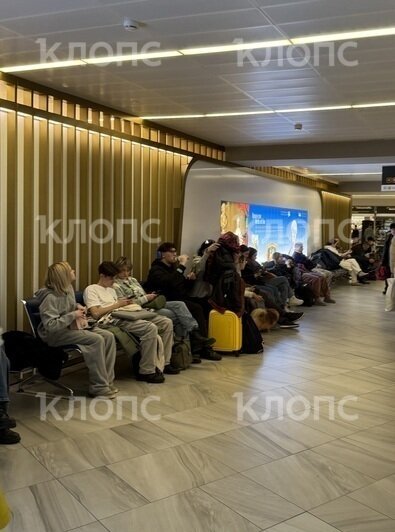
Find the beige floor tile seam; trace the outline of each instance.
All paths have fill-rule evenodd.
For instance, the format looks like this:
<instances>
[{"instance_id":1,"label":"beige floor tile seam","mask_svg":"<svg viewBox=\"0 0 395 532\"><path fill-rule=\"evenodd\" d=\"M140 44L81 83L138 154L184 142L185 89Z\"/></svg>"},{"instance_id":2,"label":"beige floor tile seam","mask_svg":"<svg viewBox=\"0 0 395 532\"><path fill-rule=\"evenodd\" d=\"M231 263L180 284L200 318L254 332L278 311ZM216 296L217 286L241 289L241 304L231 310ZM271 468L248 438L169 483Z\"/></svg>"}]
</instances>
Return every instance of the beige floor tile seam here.
<instances>
[{"instance_id":1,"label":"beige floor tile seam","mask_svg":"<svg viewBox=\"0 0 395 532\"><path fill-rule=\"evenodd\" d=\"M56 478L51 479L53 480L42 481L44 482L38 482L34 484L29 486L25 486L24 488L18 488L15 490L6 491L6 496L11 493L22 489L29 489L34 486L37 486L44 483L54 481L58 483L61 487L67 491L69 495L89 513L92 517L92 521L90 524L94 522L97 522L98 520L91 510L88 509L85 504L76 497L74 493L73 493ZM73 530L77 529L77 530L81 527L74 527L73 529L69 529L69 530ZM40 507L39 508L41 511Z\"/></svg>"},{"instance_id":2,"label":"beige floor tile seam","mask_svg":"<svg viewBox=\"0 0 395 532\"><path fill-rule=\"evenodd\" d=\"M174 494L168 495L164 497L156 499L155 501L148 501L148 504L155 504L160 501L162 502L166 500L181 494L186 493L193 490L198 490L206 496L214 500L221 505L229 509L254 526L258 528L254 523L244 516L223 502L218 499L213 495L206 492L200 489L200 486L194 486L196 487L186 489L181 491ZM110 517L120 516L120 515L132 512L138 509L138 508L134 508L115 514ZM96 520L103 526L105 526L102 521L109 518L104 518ZM222 478L227 478L228 476L232 476L238 472L235 472L230 475L227 475ZM140 508L146 506L145 504L139 507ZM169 531L159 531L162 532L171 532ZM264 530L265 529L260 529L260 532ZM105 527L107 531L110 529ZM305 512L302 509L301 512ZM214 532L220 532L219 530ZM71 532L70 530L66 532ZM184 532L188 532L187 530Z\"/></svg>"},{"instance_id":3,"label":"beige floor tile seam","mask_svg":"<svg viewBox=\"0 0 395 532\"><path fill-rule=\"evenodd\" d=\"M321 504L313 508L311 508L307 511L310 513L314 511L327 504L332 503L340 499L345 498L349 498L347 497L355 491L359 491L361 488L356 489L358 490L354 490L350 492L345 495L342 495L331 500L323 504ZM393 521L394 521L394 531L395 529L395 519L381 512L365 503L361 503L360 501L357 501L358 503L375 512L385 518L387 518ZM329 525L334 527L335 528L333 524L327 521L325 521L323 517L318 518L325 522ZM316 517L313 513L312 516ZM342 532L342 529L338 529L341 531Z\"/></svg>"},{"instance_id":4,"label":"beige floor tile seam","mask_svg":"<svg viewBox=\"0 0 395 532\"><path fill-rule=\"evenodd\" d=\"M277 497L287 502L300 509L300 513L295 515L299 515L307 511L299 506L294 502L290 501L283 496L277 493L271 489L266 486L263 486L257 482L253 479L246 477L249 481L257 486L258 489L264 487L264 489L270 492ZM237 513L242 517L250 522L254 525L257 526L257 525L241 514L238 511L227 504L213 494L210 493L209 495L216 500L221 504L228 507L228 508ZM276 523L276 526L288 520L288 518ZM200 489L204 486L211 484L207 483L197 488ZM239 472L235 474L243 475L243 472ZM208 494L205 490L200 490L207 494ZM269 528L274 525L270 525L266 528ZM254 466L253 468L249 468L249 470L256 468ZM264 530L266 529L261 529Z\"/></svg>"},{"instance_id":5,"label":"beige floor tile seam","mask_svg":"<svg viewBox=\"0 0 395 532\"><path fill-rule=\"evenodd\" d=\"M372 506L371 506L365 502L362 503L362 502L358 500L357 502L358 502L361 504L385 517L386 517L391 520L394 521L394 531L395 529L395 519L391 516L386 514L382 511L377 510L377 508L375 508ZM354 491L358 491L359 490L355 490L352 492L348 493L347 496L348 496L355 492ZM386 476L385 478L387 478Z\"/></svg>"},{"instance_id":6,"label":"beige floor tile seam","mask_svg":"<svg viewBox=\"0 0 395 532\"><path fill-rule=\"evenodd\" d=\"M95 520L101 522L98 518L88 506L73 493L73 491L64 484L63 484L59 478L59 482L66 491L82 506L93 516ZM152 502L148 500L134 487L132 487L132 489L148 502L145 503L135 508L144 507ZM120 512L110 515L106 516L102 519L106 519L120 514L125 512ZM109 471L123 482L128 483L118 477L118 475L110 470ZM129 509L124 511L126 512L131 511ZM61 477L62 479L67 477ZM66 476L71 476L70 474ZM106 466L103 466L107 468ZM98 469L100 468L95 468Z\"/></svg>"},{"instance_id":7,"label":"beige floor tile seam","mask_svg":"<svg viewBox=\"0 0 395 532\"><path fill-rule=\"evenodd\" d=\"M345 464L339 461L334 457L331 456L330 458L324 457L331 461L335 462L340 465L349 469L350 469L356 473L362 474L365 477L371 480L371 483L367 485L370 485L374 483L377 482L377 479L372 477L366 473L360 471L351 465L349 464L345 465ZM317 455L322 458L324 456L314 450L319 447L321 446L319 445L318 445L314 448L308 449L313 452ZM345 438L338 438L328 443L333 443L339 440L343 440ZM389 476L390 476L394 473L389 473L388 477ZM350 493L357 490L353 490L346 494ZM351 442L347 442L345 443L349 443Z\"/></svg>"}]
</instances>

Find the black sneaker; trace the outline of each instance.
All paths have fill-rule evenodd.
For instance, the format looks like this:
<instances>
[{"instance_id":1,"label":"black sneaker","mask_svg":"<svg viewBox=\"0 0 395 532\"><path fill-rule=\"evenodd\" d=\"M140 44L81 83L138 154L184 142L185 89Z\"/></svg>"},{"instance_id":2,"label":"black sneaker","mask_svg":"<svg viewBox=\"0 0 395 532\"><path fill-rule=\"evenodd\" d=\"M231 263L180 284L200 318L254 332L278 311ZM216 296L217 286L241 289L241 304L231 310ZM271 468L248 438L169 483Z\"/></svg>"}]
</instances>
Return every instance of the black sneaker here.
<instances>
[{"instance_id":1,"label":"black sneaker","mask_svg":"<svg viewBox=\"0 0 395 532\"><path fill-rule=\"evenodd\" d=\"M278 322L279 327L282 329L294 329L299 327L299 324L293 323L293 322L286 319L285 319L280 322Z\"/></svg>"},{"instance_id":2,"label":"black sneaker","mask_svg":"<svg viewBox=\"0 0 395 532\"><path fill-rule=\"evenodd\" d=\"M142 381L144 381L148 383L162 383L166 380L165 379L162 373L158 373L144 374L139 373L138 377L137 375L137 380Z\"/></svg>"},{"instance_id":3,"label":"black sneaker","mask_svg":"<svg viewBox=\"0 0 395 532\"><path fill-rule=\"evenodd\" d=\"M206 349L201 352L201 358L202 358L214 361L220 361L222 358L222 356L211 349Z\"/></svg>"},{"instance_id":4,"label":"black sneaker","mask_svg":"<svg viewBox=\"0 0 395 532\"><path fill-rule=\"evenodd\" d=\"M368 281L363 277L358 276L357 281L358 279L358 283L363 284L370 284L370 282Z\"/></svg>"},{"instance_id":5,"label":"black sneaker","mask_svg":"<svg viewBox=\"0 0 395 532\"><path fill-rule=\"evenodd\" d=\"M193 353L192 354L192 364L200 364L202 361L200 357L201 356Z\"/></svg>"},{"instance_id":6,"label":"black sneaker","mask_svg":"<svg viewBox=\"0 0 395 532\"><path fill-rule=\"evenodd\" d=\"M166 364L168 365L165 365L163 373L166 374L168 374L175 375L180 373L180 369L179 369L175 367L170 364Z\"/></svg>"},{"instance_id":7,"label":"black sneaker","mask_svg":"<svg viewBox=\"0 0 395 532\"><path fill-rule=\"evenodd\" d=\"M4 430L0 430L0 444L9 445L19 443L21 439L20 435L16 432L8 429L2 429Z\"/></svg>"},{"instance_id":8,"label":"black sneaker","mask_svg":"<svg viewBox=\"0 0 395 532\"><path fill-rule=\"evenodd\" d=\"M0 430L9 429L16 427L16 423L15 419L9 417L7 413L2 411L1 413L0 411Z\"/></svg>"},{"instance_id":9,"label":"black sneaker","mask_svg":"<svg viewBox=\"0 0 395 532\"><path fill-rule=\"evenodd\" d=\"M303 317L304 313L302 312L285 312L283 315L284 318L288 321L294 322L299 320L299 319Z\"/></svg>"}]
</instances>

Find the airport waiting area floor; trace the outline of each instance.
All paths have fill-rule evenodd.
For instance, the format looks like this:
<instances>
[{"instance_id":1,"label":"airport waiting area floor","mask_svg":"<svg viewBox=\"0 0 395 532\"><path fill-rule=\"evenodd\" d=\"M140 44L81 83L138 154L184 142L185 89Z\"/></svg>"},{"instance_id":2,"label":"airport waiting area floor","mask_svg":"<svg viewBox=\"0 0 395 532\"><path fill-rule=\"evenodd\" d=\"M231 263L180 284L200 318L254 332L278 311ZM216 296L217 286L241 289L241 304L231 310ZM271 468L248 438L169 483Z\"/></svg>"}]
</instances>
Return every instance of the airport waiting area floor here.
<instances>
[{"instance_id":1,"label":"airport waiting area floor","mask_svg":"<svg viewBox=\"0 0 395 532\"><path fill-rule=\"evenodd\" d=\"M11 393L11 414L17 418L21 444L0 447L0 484L6 491L15 518L6 530L16 532L57 532L73 530L80 532L259 532L378 532L395 531L395 376L394 330L395 312L384 312L383 282L373 282L365 286L338 285L332 291L337 305L307 308L298 330L277 330L266 334L264 355L224 356L221 362L204 361L175 376L167 376L165 384L151 385L128 378L126 360L119 360L118 370L124 374L117 382L121 398L111 402L75 401L74 408L65 400L41 405L44 420L40 420L40 399L22 394ZM81 370L64 376L64 380L83 390L87 373Z\"/></svg>"}]
</instances>

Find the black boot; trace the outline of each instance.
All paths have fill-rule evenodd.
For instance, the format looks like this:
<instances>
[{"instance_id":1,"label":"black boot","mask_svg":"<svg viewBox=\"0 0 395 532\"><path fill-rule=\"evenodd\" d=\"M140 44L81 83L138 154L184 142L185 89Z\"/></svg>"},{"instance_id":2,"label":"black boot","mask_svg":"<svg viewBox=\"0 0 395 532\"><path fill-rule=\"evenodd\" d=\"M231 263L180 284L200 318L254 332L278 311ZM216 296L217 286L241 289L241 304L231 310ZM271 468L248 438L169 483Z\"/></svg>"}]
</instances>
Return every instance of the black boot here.
<instances>
[{"instance_id":1,"label":"black boot","mask_svg":"<svg viewBox=\"0 0 395 532\"><path fill-rule=\"evenodd\" d=\"M202 349L200 353L201 357L202 358L214 361L218 361L222 359L222 356L214 351L213 351L211 347L207 347L203 349Z\"/></svg>"},{"instance_id":2,"label":"black boot","mask_svg":"<svg viewBox=\"0 0 395 532\"><path fill-rule=\"evenodd\" d=\"M195 348L197 351L199 347L207 347L212 345L216 342L215 338L208 338L204 336L201 335L198 329L193 329L193 330L189 332L189 336L191 344L191 347Z\"/></svg>"},{"instance_id":3,"label":"black boot","mask_svg":"<svg viewBox=\"0 0 395 532\"><path fill-rule=\"evenodd\" d=\"M2 429L4 430L0 430L0 444L10 445L13 444L19 443L21 439L19 434L17 432L7 429Z\"/></svg>"},{"instance_id":4,"label":"black boot","mask_svg":"<svg viewBox=\"0 0 395 532\"><path fill-rule=\"evenodd\" d=\"M0 402L0 430L8 429L16 427L16 423L15 419L9 417L7 412L8 410L8 402Z\"/></svg>"}]
</instances>

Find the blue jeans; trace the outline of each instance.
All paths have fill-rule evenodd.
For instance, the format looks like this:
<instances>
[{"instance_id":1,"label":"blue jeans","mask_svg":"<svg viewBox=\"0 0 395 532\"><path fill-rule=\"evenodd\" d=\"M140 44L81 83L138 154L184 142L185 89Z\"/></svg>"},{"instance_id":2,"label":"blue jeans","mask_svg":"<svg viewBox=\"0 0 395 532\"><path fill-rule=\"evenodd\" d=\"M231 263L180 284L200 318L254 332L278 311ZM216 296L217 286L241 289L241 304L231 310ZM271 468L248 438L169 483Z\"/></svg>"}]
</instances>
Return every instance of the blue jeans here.
<instances>
[{"instance_id":1,"label":"blue jeans","mask_svg":"<svg viewBox=\"0 0 395 532\"><path fill-rule=\"evenodd\" d=\"M193 317L186 305L183 301L167 301L165 307L157 312L159 314L165 316L169 318L173 321L173 326L176 336L182 337L186 337L190 331L194 329L198 329L198 323Z\"/></svg>"},{"instance_id":2,"label":"blue jeans","mask_svg":"<svg viewBox=\"0 0 395 532\"><path fill-rule=\"evenodd\" d=\"M5 353L4 346L0 344L0 402L9 402L8 388L9 384L9 360ZM1 336L0 341L1 343Z\"/></svg>"}]
</instances>

